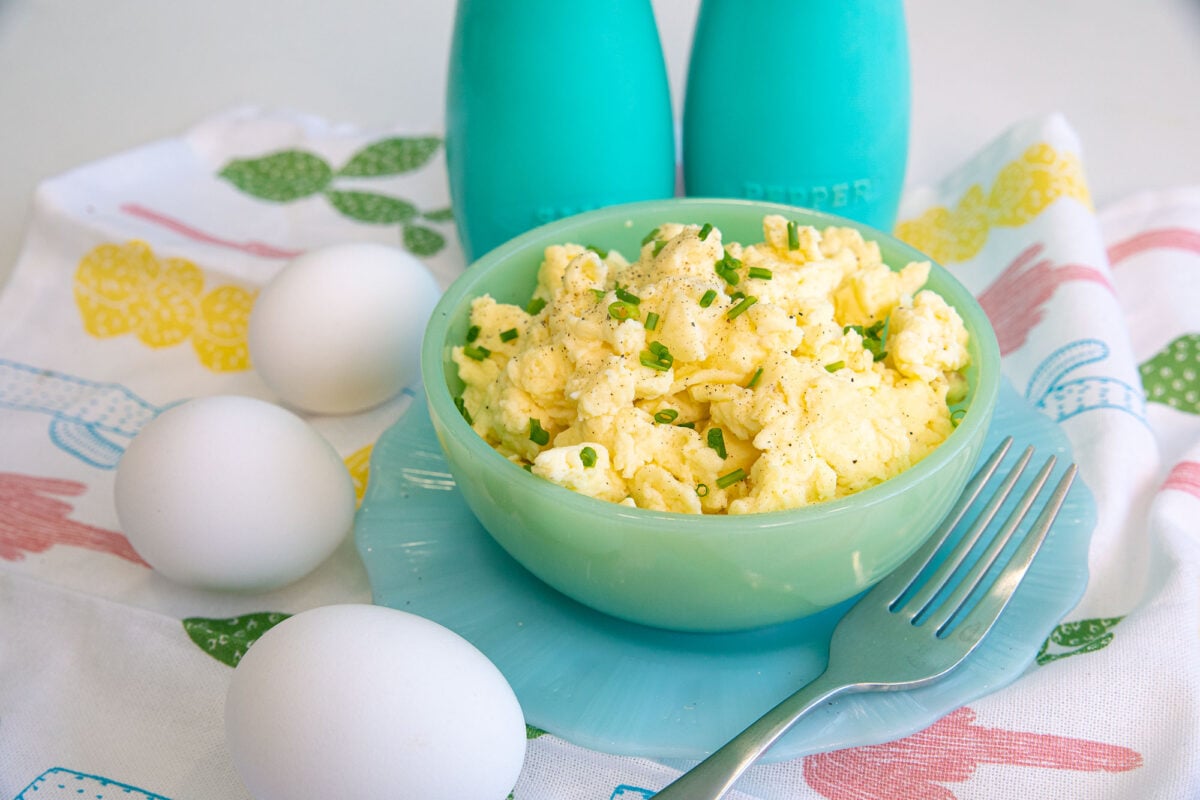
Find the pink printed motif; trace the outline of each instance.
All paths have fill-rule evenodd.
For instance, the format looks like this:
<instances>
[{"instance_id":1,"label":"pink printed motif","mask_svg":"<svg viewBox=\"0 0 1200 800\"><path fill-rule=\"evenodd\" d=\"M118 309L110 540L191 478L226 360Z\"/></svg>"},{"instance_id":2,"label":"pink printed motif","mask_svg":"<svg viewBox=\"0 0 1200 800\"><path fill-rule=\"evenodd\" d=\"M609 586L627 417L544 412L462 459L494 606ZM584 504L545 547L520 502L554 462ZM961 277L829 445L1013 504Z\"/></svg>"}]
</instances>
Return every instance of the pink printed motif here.
<instances>
[{"instance_id":1,"label":"pink printed motif","mask_svg":"<svg viewBox=\"0 0 1200 800\"><path fill-rule=\"evenodd\" d=\"M1135 255L1154 249L1176 249L1200 255L1200 231L1178 227L1147 230L1113 245L1107 251L1110 264L1115 267L1121 262Z\"/></svg>"},{"instance_id":2,"label":"pink printed motif","mask_svg":"<svg viewBox=\"0 0 1200 800\"><path fill-rule=\"evenodd\" d=\"M808 756L804 759L803 772L808 785L828 800L957 800L953 791L942 784L966 782L981 764L1097 772L1125 772L1142 766L1142 756L1131 749L1083 739L982 727L974 724L976 716L970 708L962 708L946 716L927 729L899 741Z\"/></svg>"},{"instance_id":3,"label":"pink printed motif","mask_svg":"<svg viewBox=\"0 0 1200 800\"><path fill-rule=\"evenodd\" d=\"M300 255L303 251L282 248L256 241L239 242L217 237L164 214L134 203L127 203L120 207L122 212L168 229L187 238L200 242L237 250L261 257L281 259L291 259Z\"/></svg>"},{"instance_id":4,"label":"pink printed motif","mask_svg":"<svg viewBox=\"0 0 1200 800\"><path fill-rule=\"evenodd\" d=\"M1182 461L1172 469L1163 485L1162 489L1171 489L1186 492L1200 499L1200 462L1188 461Z\"/></svg>"},{"instance_id":5,"label":"pink printed motif","mask_svg":"<svg viewBox=\"0 0 1200 800\"><path fill-rule=\"evenodd\" d=\"M73 510L72 505L54 496L76 497L84 493L86 485L75 481L0 472L0 558L10 561L21 561L26 554L43 552L56 545L79 547L114 555L136 564L149 567L136 553L126 538L119 533L71 520L68 516Z\"/></svg>"},{"instance_id":6,"label":"pink printed motif","mask_svg":"<svg viewBox=\"0 0 1200 800\"><path fill-rule=\"evenodd\" d=\"M1056 266L1046 259L1037 260L1044 248L1042 244L1034 244L1022 252L978 298L996 332L1002 355L1007 355L1024 344L1030 332L1043 318L1045 305L1061 284L1074 280L1086 280L1096 282L1112 292L1114 288L1102 272L1092 267L1071 264Z\"/></svg>"}]
</instances>

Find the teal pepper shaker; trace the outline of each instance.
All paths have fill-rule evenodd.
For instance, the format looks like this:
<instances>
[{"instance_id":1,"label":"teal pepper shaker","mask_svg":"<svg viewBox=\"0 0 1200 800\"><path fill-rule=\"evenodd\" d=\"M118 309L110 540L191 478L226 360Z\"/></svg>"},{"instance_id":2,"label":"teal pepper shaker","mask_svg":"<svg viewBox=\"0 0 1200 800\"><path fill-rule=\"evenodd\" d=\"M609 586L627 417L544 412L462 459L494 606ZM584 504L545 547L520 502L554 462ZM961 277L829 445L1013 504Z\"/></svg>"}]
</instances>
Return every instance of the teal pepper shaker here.
<instances>
[{"instance_id":1,"label":"teal pepper shaker","mask_svg":"<svg viewBox=\"0 0 1200 800\"><path fill-rule=\"evenodd\" d=\"M910 108L910 81L907 34L902 0L702 0L696 22L684 107L683 134L684 185L687 195L764 199L841 215L889 232L894 225L907 163Z\"/></svg>"},{"instance_id":2,"label":"teal pepper shaker","mask_svg":"<svg viewBox=\"0 0 1200 800\"><path fill-rule=\"evenodd\" d=\"M667 75L652 6L647 0L459 0L450 55L446 109L446 153L452 203L467 260L473 260L516 235L554 219L617 203L674 196L676 176L675 139Z\"/></svg>"}]
</instances>

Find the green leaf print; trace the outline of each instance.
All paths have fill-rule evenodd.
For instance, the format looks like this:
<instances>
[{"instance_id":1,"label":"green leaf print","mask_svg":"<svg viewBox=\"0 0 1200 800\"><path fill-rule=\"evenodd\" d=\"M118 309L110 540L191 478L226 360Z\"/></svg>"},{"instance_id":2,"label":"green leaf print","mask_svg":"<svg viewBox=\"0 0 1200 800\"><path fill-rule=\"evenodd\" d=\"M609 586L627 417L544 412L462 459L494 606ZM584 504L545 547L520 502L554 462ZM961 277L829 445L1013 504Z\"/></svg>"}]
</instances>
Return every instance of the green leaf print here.
<instances>
[{"instance_id":1,"label":"green leaf print","mask_svg":"<svg viewBox=\"0 0 1200 800\"><path fill-rule=\"evenodd\" d=\"M1079 654L1094 652L1103 649L1113 640L1114 635L1111 631L1124 617L1113 618L1094 618L1062 623L1055 628L1041 647L1036 657L1036 664L1044 665L1056 660Z\"/></svg>"},{"instance_id":2,"label":"green leaf print","mask_svg":"<svg viewBox=\"0 0 1200 800\"><path fill-rule=\"evenodd\" d=\"M425 212L422 214L423 218L432 222L450 222L454 220L454 214L452 209L448 207L447 208L439 209Z\"/></svg>"},{"instance_id":3,"label":"green leaf print","mask_svg":"<svg viewBox=\"0 0 1200 800\"><path fill-rule=\"evenodd\" d=\"M215 619L195 617L182 620L184 629L193 642L214 658L231 667L236 667L248 648L269 629L291 615L279 612L258 612L227 619Z\"/></svg>"},{"instance_id":4,"label":"green leaf print","mask_svg":"<svg viewBox=\"0 0 1200 800\"><path fill-rule=\"evenodd\" d=\"M325 195L332 205L342 214L358 221L373 224L390 224L401 223L411 219L417 214L416 208L410 203L404 200L374 193L358 191L340 191L328 190Z\"/></svg>"},{"instance_id":5,"label":"green leaf print","mask_svg":"<svg viewBox=\"0 0 1200 800\"><path fill-rule=\"evenodd\" d=\"M1147 401L1161 403L1190 414L1200 414L1200 334L1190 333L1179 337L1149 360L1139 366Z\"/></svg>"},{"instance_id":6,"label":"green leaf print","mask_svg":"<svg viewBox=\"0 0 1200 800\"><path fill-rule=\"evenodd\" d=\"M373 143L354 154L348 163L343 166L338 174L348 177L374 177L399 174L412 171L425 164L434 155L442 141L436 137L395 137Z\"/></svg>"},{"instance_id":7,"label":"green leaf print","mask_svg":"<svg viewBox=\"0 0 1200 800\"><path fill-rule=\"evenodd\" d=\"M437 253L445 244L444 236L433 230L423 226L409 224L404 227L402 239L405 247L416 256L428 256Z\"/></svg>"},{"instance_id":8,"label":"green leaf print","mask_svg":"<svg viewBox=\"0 0 1200 800\"><path fill-rule=\"evenodd\" d=\"M320 193L333 178L332 167L319 157L303 151L287 150L257 158L232 160L220 171L219 176L228 180L242 191L260 199L276 202L288 202Z\"/></svg>"}]
</instances>

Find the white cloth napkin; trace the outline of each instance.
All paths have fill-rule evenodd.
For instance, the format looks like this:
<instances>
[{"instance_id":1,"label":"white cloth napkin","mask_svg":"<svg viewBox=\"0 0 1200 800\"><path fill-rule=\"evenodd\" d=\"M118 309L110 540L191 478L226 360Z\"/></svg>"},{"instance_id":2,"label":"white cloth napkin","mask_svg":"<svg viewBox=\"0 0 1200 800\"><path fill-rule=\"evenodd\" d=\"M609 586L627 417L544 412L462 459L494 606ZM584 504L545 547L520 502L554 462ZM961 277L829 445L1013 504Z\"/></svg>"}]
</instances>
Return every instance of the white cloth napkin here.
<instances>
[{"instance_id":1,"label":"white cloth napkin","mask_svg":"<svg viewBox=\"0 0 1200 800\"><path fill-rule=\"evenodd\" d=\"M442 153L436 133L356 128L248 108L221 115L182 135L82 167L40 186L23 251L0 301L0 799L123 795L180 800L247 798L225 748L221 711L232 665L253 637L246 626L323 604L369 601L371 590L351 540L312 575L276 593L232 596L183 589L153 574L121 536L111 500L114 465L124 447L156 410L181 399L226 392L275 399L245 361L243 324L256 289L298 252L335 241L366 240L405 245L423 257L444 287L464 266L450 219ZM1142 194L1097 213L1089 199L1083 151L1066 120L1053 116L1019 124L935 186L911 188L896 232L948 267L979 295L997 330L1010 382L1068 433L1098 507L1087 592L1022 678L904 740L753 767L732 797L763 800L900 798L1181 797L1200 795L1200 669L1198 604L1200 451L1200 188ZM672 766L593 752L534 730L514 800L644 800L678 773ZM370 446L408 404L405 397L367 414L309 420L333 443L362 484Z\"/></svg>"}]
</instances>

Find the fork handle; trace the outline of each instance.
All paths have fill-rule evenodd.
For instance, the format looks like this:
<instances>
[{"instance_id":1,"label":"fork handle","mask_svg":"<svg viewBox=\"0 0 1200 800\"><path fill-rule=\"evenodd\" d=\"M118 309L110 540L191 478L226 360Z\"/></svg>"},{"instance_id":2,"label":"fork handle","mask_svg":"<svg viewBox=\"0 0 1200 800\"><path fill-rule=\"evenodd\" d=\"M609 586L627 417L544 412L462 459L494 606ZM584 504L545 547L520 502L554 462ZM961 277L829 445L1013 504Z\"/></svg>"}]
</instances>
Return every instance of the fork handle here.
<instances>
[{"instance_id":1,"label":"fork handle","mask_svg":"<svg viewBox=\"0 0 1200 800\"><path fill-rule=\"evenodd\" d=\"M724 745L655 795L653 800L719 800L729 791L740 776L804 715L817 706L854 686L826 671L794 694L781 702Z\"/></svg>"}]
</instances>

